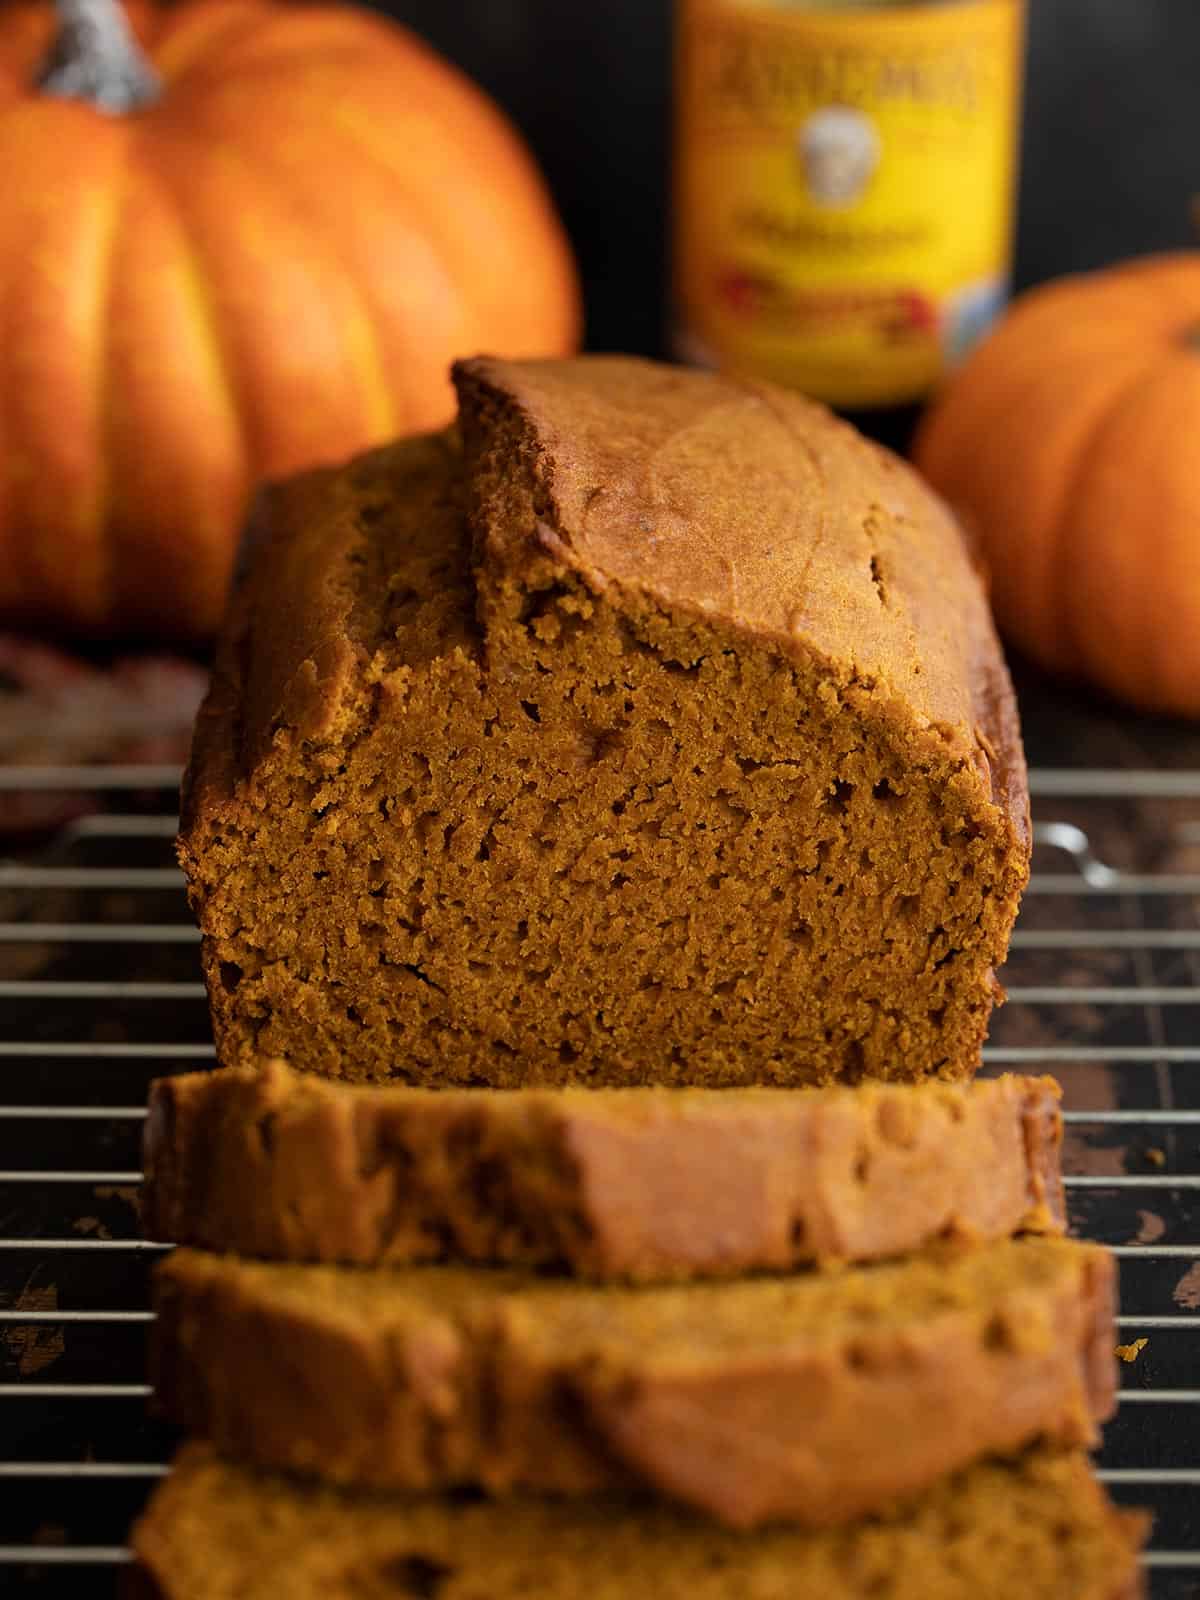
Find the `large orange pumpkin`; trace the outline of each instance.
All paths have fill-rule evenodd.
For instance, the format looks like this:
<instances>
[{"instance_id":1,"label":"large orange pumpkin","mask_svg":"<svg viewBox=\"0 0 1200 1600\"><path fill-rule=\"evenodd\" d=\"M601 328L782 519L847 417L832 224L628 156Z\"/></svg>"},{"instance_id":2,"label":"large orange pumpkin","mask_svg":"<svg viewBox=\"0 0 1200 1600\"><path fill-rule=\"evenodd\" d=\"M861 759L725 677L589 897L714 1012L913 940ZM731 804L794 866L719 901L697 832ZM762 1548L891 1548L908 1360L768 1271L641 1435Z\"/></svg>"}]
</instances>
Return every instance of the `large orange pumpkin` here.
<instances>
[{"instance_id":1,"label":"large orange pumpkin","mask_svg":"<svg viewBox=\"0 0 1200 1600\"><path fill-rule=\"evenodd\" d=\"M994 605L1001 625L1028 655L1053 670L1087 679L1142 709L1200 716L1200 254L1150 257L1102 272L1061 280L1027 294L966 364L924 422L914 450L919 467L977 530L992 577Z\"/></svg>"},{"instance_id":2,"label":"large orange pumpkin","mask_svg":"<svg viewBox=\"0 0 1200 1600\"><path fill-rule=\"evenodd\" d=\"M343 456L396 434L439 426L450 417L449 360L482 350L528 356L568 353L578 341L578 295L569 250L540 178L513 130L479 91L408 32L360 10L262 0L189 0L168 10L131 6L130 17L162 87L156 99L123 115L40 91L37 78L55 35L49 3L0 7L0 619L200 637L214 628L223 603L239 524L254 480Z\"/></svg>"}]
</instances>

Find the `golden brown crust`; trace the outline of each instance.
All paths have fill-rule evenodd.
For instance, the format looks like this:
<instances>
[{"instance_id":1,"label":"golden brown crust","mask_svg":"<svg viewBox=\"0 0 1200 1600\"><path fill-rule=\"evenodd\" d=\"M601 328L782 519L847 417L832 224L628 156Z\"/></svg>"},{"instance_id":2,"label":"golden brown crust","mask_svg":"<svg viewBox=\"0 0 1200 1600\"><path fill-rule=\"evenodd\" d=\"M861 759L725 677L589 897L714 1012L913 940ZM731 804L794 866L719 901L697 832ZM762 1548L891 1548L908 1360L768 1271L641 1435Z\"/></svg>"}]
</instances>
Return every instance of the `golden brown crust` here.
<instances>
[{"instance_id":1,"label":"golden brown crust","mask_svg":"<svg viewBox=\"0 0 1200 1600\"><path fill-rule=\"evenodd\" d=\"M450 439L408 441L334 472L310 475L273 496L272 526L232 615L187 780L180 851L199 921L218 1052L227 1064L282 1054L307 1071L434 1084L789 1085L869 1078L967 1077L975 1070L1029 856L1025 785L1012 697L981 592L951 520L908 470L798 398L633 361L467 365L462 371L466 467Z\"/></svg>"},{"instance_id":2,"label":"golden brown crust","mask_svg":"<svg viewBox=\"0 0 1200 1600\"><path fill-rule=\"evenodd\" d=\"M319 468L268 486L258 495L248 536L247 573L232 596L219 643L210 689L199 714L183 788L180 829L184 838L236 801L239 785L251 779L281 730L300 740L328 737L345 717L351 678L381 625L386 589L375 592L355 581L373 518L390 489L397 458L416 492L432 478L441 479L459 454L453 430L366 453L344 470Z\"/></svg>"},{"instance_id":3,"label":"golden brown crust","mask_svg":"<svg viewBox=\"0 0 1200 1600\"><path fill-rule=\"evenodd\" d=\"M1135 1600L1141 1592L1136 1555L1146 1533L1143 1520L1115 1510L1082 1456L1036 1448L1014 1462L982 1462L882 1517L816 1532L783 1527L745 1536L665 1508L612 1500L561 1503L524 1499L506 1503L350 1494L221 1462L204 1444L185 1446L132 1532L132 1547L147 1586L136 1593L167 1600L363 1600L527 1600L656 1600L681 1594L696 1600L780 1600L785 1595L834 1600L1024 1600Z\"/></svg>"},{"instance_id":4,"label":"golden brown crust","mask_svg":"<svg viewBox=\"0 0 1200 1600\"><path fill-rule=\"evenodd\" d=\"M1018 829L1028 830L1028 794L1015 700L995 630L960 530L940 501L906 464L862 438L823 407L785 390L621 357L589 357L571 361L458 363L456 380L478 415L490 403L512 405L527 418L561 554L597 585L626 584L802 655L813 649L848 679L873 680L888 703L906 702L915 723L974 761L987 757L996 795ZM362 537L357 518L364 486L377 477L383 494L390 451L363 456L347 473L322 468L270 488L259 509L269 553L256 552L254 568L267 577L233 605L216 691L195 750L189 788L234 748L236 772L248 777L277 726L317 733L338 706L353 656L343 650L323 666L309 656L314 641L340 639L351 610L338 586L347 553ZM249 613L255 613L254 651L267 670L248 675L238 659ZM454 449L449 433L403 447L437 456ZM574 427L568 439L555 427L556 397L566 395ZM746 471L746 440L753 433L758 482ZM702 445L711 452L698 475L691 452ZM591 417L578 415L580 390L592 400ZM629 428L638 430L634 461L627 456ZM650 455L649 481L638 481L643 456ZM241 706L241 739L230 739ZM650 538L641 526L655 512ZM588 483L606 486L598 499Z\"/></svg>"},{"instance_id":5,"label":"golden brown crust","mask_svg":"<svg viewBox=\"0 0 1200 1600\"><path fill-rule=\"evenodd\" d=\"M484 358L456 364L469 455L486 456L495 444L488 432L498 414L518 420L534 497L534 527L488 517L476 555L508 572L552 554L596 590L615 585L703 618L719 617L734 632L806 662L815 654L841 685L857 683L906 724L914 741L936 740L963 759L980 763L997 803L1007 808L1014 829L1028 831L1024 760L1011 688L988 607L960 529L948 510L911 468L802 395L765 384L616 356L520 364Z\"/></svg>"},{"instance_id":6,"label":"golden brown crust","mask_svg":"<svg viewBox=\"0 0 1200 1600\"><path fill-rule=\"evenodd\" d=\"M856 1091L475 1090L356 1089L294 1074L281 1062L163 1079L152 1085L145 1143L142 1222L150 1238L277 1260L407 1264L437 1259L563 1267L597 1280L670 1278L787 1269L812 1260L867 1259L904 1253L940 1237L981 1240L1064 1227L1058 1085L1052 1080L1008 1076L971 1085L865 1086Z\"/></svg>"},{"instance_id":7,"label":"golden brown crust","mask_svg":"<svg viewBox=\"0 0 1200 1600\"><path fill-rule=\"evenodd\" d=\"M989 1453L1011 1452L1042 1436L1070 1445L1089 1443L1115 1399L1111 1335L1115 1274L1108 1252L1065 1240L1029 1239L838 1272L659 1288L590 1287L509 1271L445 1267L388 1271L267 1265L180 1250L156 1273L155 1388L164 1413L239 1457L341 1481L419 1490L480 1482L495 1493L524 1488L568 1494L637 1487L681 1501L733 1526L748 1527L783 1518L820 1526L859 1516Z\"/></svg>"}]
</instances>

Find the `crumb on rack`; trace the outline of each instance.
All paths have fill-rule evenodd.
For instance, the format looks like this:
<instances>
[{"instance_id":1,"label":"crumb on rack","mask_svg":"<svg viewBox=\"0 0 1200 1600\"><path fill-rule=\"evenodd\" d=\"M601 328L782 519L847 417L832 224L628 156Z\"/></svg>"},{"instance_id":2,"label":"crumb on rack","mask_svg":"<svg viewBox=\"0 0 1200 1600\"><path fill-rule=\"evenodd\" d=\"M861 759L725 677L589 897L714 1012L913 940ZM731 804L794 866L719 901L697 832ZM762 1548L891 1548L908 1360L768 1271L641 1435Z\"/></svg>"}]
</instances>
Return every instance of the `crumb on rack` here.
<instances>
[{"instance_id":1,"label":"crumb on rack","mask_svg":"<svg viewBox=\"0 0 1200 1600\"><path fill-rule=\"evenodd\" d=\"M1148 1338L1143 1337L1133 1341L1129 1344L1119 1345L1115 1348L1115 1355L1125 1363L1134 1363L1148 1343Z\"/></svg>"}]
</instances>

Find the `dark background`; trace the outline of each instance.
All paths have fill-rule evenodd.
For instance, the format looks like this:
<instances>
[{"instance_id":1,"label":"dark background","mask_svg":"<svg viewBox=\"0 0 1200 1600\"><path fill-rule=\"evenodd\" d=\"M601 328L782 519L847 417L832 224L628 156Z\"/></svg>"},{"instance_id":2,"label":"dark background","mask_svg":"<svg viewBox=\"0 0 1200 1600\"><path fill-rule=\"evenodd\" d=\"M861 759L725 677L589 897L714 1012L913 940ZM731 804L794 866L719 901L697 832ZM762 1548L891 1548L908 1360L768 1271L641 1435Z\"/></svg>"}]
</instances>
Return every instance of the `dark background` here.
<instances>
[{"instance_id":1,"label":"dark background","mask_svg":"<svg viewBox=\"0 0 1200 1600\"><path fill-rule=\"evenodd\" d=\"M662 353L668 209L672 5L667 0L380 0L377 7L410 24L487 88L519 123L546 171L580 259L588 308L588 342L592 347ZM1017 285L1138 252L1194 243L1188 203L1200 189L1200 0L1030 0L1030 36L1017 262Z\"/></svg>"}]
</instances>

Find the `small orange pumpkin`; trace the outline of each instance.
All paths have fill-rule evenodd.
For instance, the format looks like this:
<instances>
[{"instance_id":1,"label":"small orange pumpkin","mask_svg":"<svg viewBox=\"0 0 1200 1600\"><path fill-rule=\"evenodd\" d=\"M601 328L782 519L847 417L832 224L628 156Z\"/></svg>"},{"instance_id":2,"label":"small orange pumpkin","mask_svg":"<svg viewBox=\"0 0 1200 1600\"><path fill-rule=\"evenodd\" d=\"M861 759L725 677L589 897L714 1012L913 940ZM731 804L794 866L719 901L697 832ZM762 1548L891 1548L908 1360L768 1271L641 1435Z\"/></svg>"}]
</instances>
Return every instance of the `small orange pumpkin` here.
<instances>
[{"instance_id":1,"label":"small orange pumpkin","mask_svg":"<svg viewBox=\"0 0 1200 1600\"><path fill-rule=\"evenodd\" d=\"M992 578L994 606L1001 626L1030 657L1054 671L1083 678L1142 709L1200 717L1200 254L1149 257L1104 271L1057 281L1023 297L937 400L918 434L914 454L918 465L978 533Z\"/></svg>"},{"instance_id":2,"label":"small orange pumpkin","mask_svg":"<svg viewBox=\"0 0 1200 1600\"><path fill-rule=\"evenodd\" d=\"M286 0L187 0L166 10L134 2L128 14L155 81L147 77L111 0L60 0L64 25L48 85L38 83L55 37L54 13L45 0L4 7L0 42L0 619L93 631L204 637L219 620L240 521L254 480L345 456L395 434L441 426L452 414L448 362L482 350L517 356L568 354L578 343L580 305L570 252L539 175L510 125L478 90L406 30L350 6L289 4ZM135 108L112 114L95 104L114 51L114 20L125 39L125 79ZM72 55L72 25L83 52L107 31L109 59L90 75Z\"/></svg>"}]
</instances>

